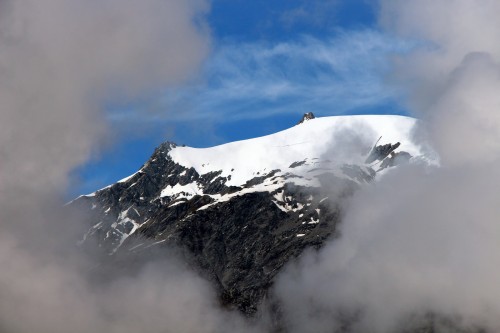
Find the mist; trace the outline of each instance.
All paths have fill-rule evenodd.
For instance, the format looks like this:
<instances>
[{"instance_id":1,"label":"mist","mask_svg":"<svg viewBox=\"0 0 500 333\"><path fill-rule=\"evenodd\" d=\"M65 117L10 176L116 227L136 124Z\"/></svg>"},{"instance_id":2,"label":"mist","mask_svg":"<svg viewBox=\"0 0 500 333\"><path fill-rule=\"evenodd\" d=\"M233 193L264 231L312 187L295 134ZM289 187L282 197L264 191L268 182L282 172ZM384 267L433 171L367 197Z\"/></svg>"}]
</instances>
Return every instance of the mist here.
<instances>
[{"instance_id":1,"label":"mist","mask_svg":"<svg viewBox=\"0 0 500 333\"><path fill-rule=\"evenodd\" d=\"M307 253L295 263L289 265L275 285L275 296L282 302L284 319L290 332L326 332L339 331L362 332L402 332L420 329L438 332L477 331L484 330L494 332L500 330L500 289L496 281L500 265L500 234L498 194L500 175L498 168L500 153L500 50L496 38L500 33L500 25L494 15L500 11L499 1L416 1L380 1L379 24L386 32L401 37L422 41L424 45L406 56L394 58L394 70L387 82L405 88L409 99L403 101L415 116L421 119L414 133L415 138L423 144L433 146L439 157L439 168L415 163L400 167L384 175L377 181L356 191L344 209L339 238L330 242L320 251Z\"/></svg>"},{"instance_id":2,"label":"mist","mask_svg":"<svg viewBox=\"0 0 500 333\"><path fill-rule=\"evenodd\" d=\"M117 101L124 103L192 78L210 50L211 36L203 18L210 6L205 0L99 0L25 0L0 0L0 266L0 332L206 332L247 331L246 325L238 315L221 309L212 286L178 258L176 251L165 255L163 260L147 263L133 274L109 273L104 283L94 276L99 262L76 247L77 235L81 235L85 217L62 210L64 194L73 169L87 161L113 138L114 130L106 121L104 105Z\"/></svg>"},{"instance_id":3,"label":"mist","mask_svg":"<svg viewBox=\"0 0 500 333\"><path fill-rule=\"evenodd\" d=\"M70 173L110 140L113 132L105 120L103 105L117 99L122 103L153 92L160 87L178 84L194 76L210 49L211 37L203 18L210 5L204 0L100 0L65 0L27 1L0 0L0 265L0 331L6 332L261 332L269 328L265 321L251 324L236 313L221 308L210 284L171 251L160 261L151 261L133 274L110 273L104 284L92 278L95 261L75 248L76 235L80 235L84 217L61 211L63 193L70 182ZM500 183L500 94L500 45L495 40L500 34L499 1L437 0L380 1L379 25L387 34L423 41L425 45L406 55L393 59L394 68L387 83L406 90L408 98L402 101L421 120L413 135L424 145L432 146L440 157L440 167L412 164L401 166L356 191L345 203L338 237L318 251L309 251L285 269L274 284L273 297L279 302L284 328L291 332L397 332L432 326L438 332L477 330L499 331L500 289L496 277L500 269L500 236L498 190ZM342 137L340 144L350 149L364 149L372 140L370 132L356 137Z\"/></svg>"}]
</instances>

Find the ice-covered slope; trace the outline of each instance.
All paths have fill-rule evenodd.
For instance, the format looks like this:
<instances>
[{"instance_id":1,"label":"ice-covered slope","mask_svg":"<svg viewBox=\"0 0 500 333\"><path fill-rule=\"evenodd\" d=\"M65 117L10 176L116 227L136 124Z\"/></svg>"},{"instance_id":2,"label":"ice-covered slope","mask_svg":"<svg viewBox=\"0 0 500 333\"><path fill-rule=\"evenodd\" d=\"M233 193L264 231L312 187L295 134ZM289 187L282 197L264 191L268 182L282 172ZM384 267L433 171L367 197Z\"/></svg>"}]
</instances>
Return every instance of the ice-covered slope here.
<instances>
[{"instance_id":1,"label":"ice-covered slope","mask_svg":"<svg viewBox=\"0 0 500 333\"><path fill-rule=\"evenodd\" d=\"M171 150L169 154L176 163L188 168L192 167L200 174L216 171L222 171L221 177L232 177L225 184L239 186L257 175L277 169L285 170L295 162L304 161L308 164L329 162L331 166L349 163L362 164L365 156L378 138L382 137L379 144L400 142L403 150L414 156L421 156L420 147L411 140L411 132L416 120L408 117L388 115L356 115L352 116L342 116L315 118L286 130L266 136L247 140L234 142L210 148L203 148L177 147Z\"/></svg>"}]
</instances>

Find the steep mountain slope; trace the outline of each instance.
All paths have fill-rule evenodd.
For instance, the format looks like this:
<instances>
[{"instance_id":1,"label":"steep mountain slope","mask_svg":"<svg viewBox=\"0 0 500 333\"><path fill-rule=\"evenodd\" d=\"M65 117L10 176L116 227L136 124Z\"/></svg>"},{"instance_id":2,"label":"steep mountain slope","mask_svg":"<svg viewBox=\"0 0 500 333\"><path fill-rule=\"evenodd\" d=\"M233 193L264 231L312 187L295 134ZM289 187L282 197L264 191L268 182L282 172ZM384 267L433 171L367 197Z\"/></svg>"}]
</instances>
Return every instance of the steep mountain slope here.
<instances>
[{"instance_id":1,"label":"steep mountain slope","mask_svg":"<svg viewBox=\"0 0 500 333\"><path fill-rule=\"evenodd\" d=\"M334 237L342 212L342 200L357 188L371 181L398 163L423 159L420 147L411 140L411 132L416 120L407 117L379 116L304 117L304 121L287 130L263 137L202 149L178 146L170 142L162 143L137 173L94 193L77 198L69 204L85 211L89 214L88 230L79 243L84 247L97 245L110 255L123 254L131 256L154 249L174 245L182 247L191 259L216 285L225 304L236 306L248 315L254 313L271 285L274 277L288 260L297 256L308 247L319 248L328 237Z\"/></svg>"}]
</instances>

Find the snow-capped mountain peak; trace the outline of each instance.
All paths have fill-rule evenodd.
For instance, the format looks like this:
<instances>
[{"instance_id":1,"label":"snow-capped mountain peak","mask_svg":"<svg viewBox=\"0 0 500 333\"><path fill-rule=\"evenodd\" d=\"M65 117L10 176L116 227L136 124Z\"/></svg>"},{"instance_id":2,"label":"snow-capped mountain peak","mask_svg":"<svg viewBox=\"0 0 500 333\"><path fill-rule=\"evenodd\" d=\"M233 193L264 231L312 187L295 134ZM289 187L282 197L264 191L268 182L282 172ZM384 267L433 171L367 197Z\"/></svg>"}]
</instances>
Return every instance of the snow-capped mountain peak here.
<instances>
[{"instance_id":1,"label":"snow-capped mountain peak","mask_svg":"<svg viewBox=\"0 0 500 333\"><path fill-rule=\"evenodd\" d=\"M378 172L386 172L399 163L411 161L422 155L422 148L412 140L411 132L416 123L416 119L400 116L376 115L311 118L299 125L267 136L233 142L209 148L182 147L170 142L162 143L138 172L94 193L79 197L68 205L89 211L89 226L80 243L83 247L96 243L109 254L143 252L155 247L174 244L184 247L195 255L201 266L211 270L223 291L231 294L230 301L246 312L252 312L271 280L288 259L299 254L308 246L318 246L335 231L340 215L337 195L348 195L357 188L376 179ZM255 258L242 264L240 258Z\"/></svg>"}]
</instances>

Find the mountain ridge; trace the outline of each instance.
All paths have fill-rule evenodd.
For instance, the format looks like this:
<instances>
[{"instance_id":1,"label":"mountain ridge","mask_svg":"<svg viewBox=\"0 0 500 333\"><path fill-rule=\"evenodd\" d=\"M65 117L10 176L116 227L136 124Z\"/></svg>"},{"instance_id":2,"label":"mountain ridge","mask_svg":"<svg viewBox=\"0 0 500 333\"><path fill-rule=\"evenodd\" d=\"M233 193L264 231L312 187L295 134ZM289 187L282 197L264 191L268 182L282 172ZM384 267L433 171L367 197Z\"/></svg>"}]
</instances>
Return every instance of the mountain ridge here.
<instances>
[{"instance_id":1,"label":"mountain ridge","mask_svg":"<svg viewBox=\"0 0 500 333\"><path fill-rule=\"evenodd\" d=\"M89 215L87 230L78 243L84 248L97 246L110 255L132 255L156 248L175 246L185 250L195 265L216 285L222 303L236 307L248 315L254 314L267 294L275 276L290 259L298 257L306 248L320 248L325 240L335 236L342 212L342 202L358 188L374 180L378 175L373 165L365 163L366 156L378 147L398 145L391 152L402 147L410 157L407 162L422 156L420 147L412 141L411 134L416 122L413 118L398 116L340 116L310 119L289 129L262 137L234 142L209 148L181 147L172 142L165 142L156 148L150 159L135 173L109 186L88 195L81 196L68 204L85 212ZM376 158L376 166L391 158L382 154ZM380 135L383 139L380 146L371 146Z\"/></svg>"}]
</instances>

